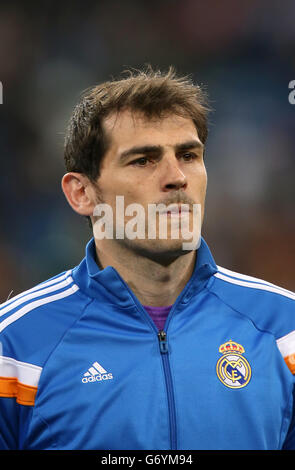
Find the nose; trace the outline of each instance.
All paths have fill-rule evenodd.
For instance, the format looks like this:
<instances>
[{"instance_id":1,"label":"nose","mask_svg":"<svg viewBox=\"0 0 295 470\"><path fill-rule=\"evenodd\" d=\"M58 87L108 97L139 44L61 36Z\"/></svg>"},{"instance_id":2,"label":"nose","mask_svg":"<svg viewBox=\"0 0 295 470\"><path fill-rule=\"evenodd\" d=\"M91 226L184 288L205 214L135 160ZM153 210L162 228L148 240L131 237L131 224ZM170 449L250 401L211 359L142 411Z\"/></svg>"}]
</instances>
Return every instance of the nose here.
<instances>
[{"instance_id":1,"label":"nose","mask_svg":"<svg viewBox=\"0 0 295 470\"><path fill-rule=\"evenodd\" d=\"M166 160L162 167L161 183L161 187L162 191L167 192L175 190L185 189L187 186L187 178L185 174L181 170L179 166L179 162L175 156L175 155L166 158Z\"/></svg>"}]
</instances>

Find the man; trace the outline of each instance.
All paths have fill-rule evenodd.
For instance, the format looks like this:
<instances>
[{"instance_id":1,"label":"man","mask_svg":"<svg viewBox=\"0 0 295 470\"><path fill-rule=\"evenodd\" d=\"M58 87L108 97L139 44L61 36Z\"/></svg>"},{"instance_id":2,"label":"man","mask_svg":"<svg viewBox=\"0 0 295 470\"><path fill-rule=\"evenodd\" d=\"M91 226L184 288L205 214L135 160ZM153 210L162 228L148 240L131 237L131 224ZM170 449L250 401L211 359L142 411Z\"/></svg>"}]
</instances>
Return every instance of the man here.
<instances>
[{"instance_id":1,"label":"man","mask_svg":"<svg viewBox=\"0 0 295 470\"><path fill-rule=\"evenodd\" d=\"M2 348L0 391L1 398L0 429L1 449L295 449L293 407L295 340L295 295L268 282L233 272L217 266L204 239L199 236L204 213L207 178L203 155L207 134L207 104L202 90L187 78L177 77L171 68L166 74L151 71L135 73L123 79L102 84L87 91L74 110L65 140L65 159L67 171L62 180L62 188L71 207L91 222L94 236L86 246L86 255L81 264L9 300L0 307L0 329ZM151 220L147 217L153 204L158 208ZM132 236L141 227L141 236Z\"/></svg>"}]
</instances>

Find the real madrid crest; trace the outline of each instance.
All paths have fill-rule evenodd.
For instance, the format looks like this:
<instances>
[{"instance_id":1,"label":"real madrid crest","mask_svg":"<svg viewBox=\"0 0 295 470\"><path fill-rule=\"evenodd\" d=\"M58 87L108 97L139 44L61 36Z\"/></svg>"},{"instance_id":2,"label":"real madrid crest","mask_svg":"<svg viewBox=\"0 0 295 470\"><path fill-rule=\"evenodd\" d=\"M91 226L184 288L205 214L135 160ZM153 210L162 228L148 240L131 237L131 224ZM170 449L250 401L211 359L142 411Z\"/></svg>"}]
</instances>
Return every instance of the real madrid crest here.
<instances>
[{"instance_id":1,"label":"real madrid crest","mask_svg":"<svg viewBox=\"0 0 295 470\"><path fill-rule=\"evenodd\" d=\"M243 346L231 340L223 344L219 348L219 352L223 354L219 359L216 365L216 369L217 375L221 382L227 387L235 389L245 387L249 382L251 378L251 368L247 360L243 355L245 351Z\"/></svg>"}]
</instances>

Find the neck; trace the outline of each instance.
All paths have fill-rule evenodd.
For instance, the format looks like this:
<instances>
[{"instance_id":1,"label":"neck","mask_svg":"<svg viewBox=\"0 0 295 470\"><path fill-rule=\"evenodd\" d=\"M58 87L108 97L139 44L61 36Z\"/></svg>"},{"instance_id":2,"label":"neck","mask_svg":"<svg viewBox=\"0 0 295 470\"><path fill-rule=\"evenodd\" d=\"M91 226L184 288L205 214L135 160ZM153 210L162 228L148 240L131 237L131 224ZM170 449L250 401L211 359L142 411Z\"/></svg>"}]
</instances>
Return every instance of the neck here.
<instances>
[{"instance_id":1,"label":"neck","mask_svg":"<svg viewBox=\"0 0 295 470\"><path fill-rule=\"evenodd\" d=\"M156 306L165 306L172 305L189 280L193 272L196 258L196 252L194 251L183 254L168 261L168 259L161 263L158 261L159 255L154 257L140 255L133 250L110 240L101 240L96 242L96 251L100 266L103 268L110 266L114 267L143 305Z\"/></svg>"}]
</instances>

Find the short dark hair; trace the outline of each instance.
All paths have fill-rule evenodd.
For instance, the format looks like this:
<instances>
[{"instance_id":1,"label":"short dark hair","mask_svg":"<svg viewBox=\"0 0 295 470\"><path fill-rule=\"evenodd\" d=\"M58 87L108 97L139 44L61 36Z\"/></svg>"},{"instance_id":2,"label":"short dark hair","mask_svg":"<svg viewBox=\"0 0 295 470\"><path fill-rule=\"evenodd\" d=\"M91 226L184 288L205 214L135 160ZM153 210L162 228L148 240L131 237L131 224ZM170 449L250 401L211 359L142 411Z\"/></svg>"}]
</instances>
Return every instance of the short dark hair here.
<instances>
[{"instance_id":1,"label":"short dark hair","mask_svg":"<svg viewBox=\"0 0 295 470\"><path fill-rule=\"evenodd\" d=\"M81 173L87 176L91 181L95 181L99 175L101 161L108 147L107 137L103 130L103 120L112 113L121 111L125 109L142 113L148 118L164 116L171 113L192 119L197 129L200 140L205 144L208 132L207 123L207 118L209 110L207 95L201 87L194 84L188 76L177 76L173 67L169 67L168 72L154 71L150 65L144 70L128 70L127 75L115 80L113 79L88 89L83 93L80 100L74 109L65 135L64 152L65 167L68 172L72 171Z\"/></svg>"}]
</instances>

